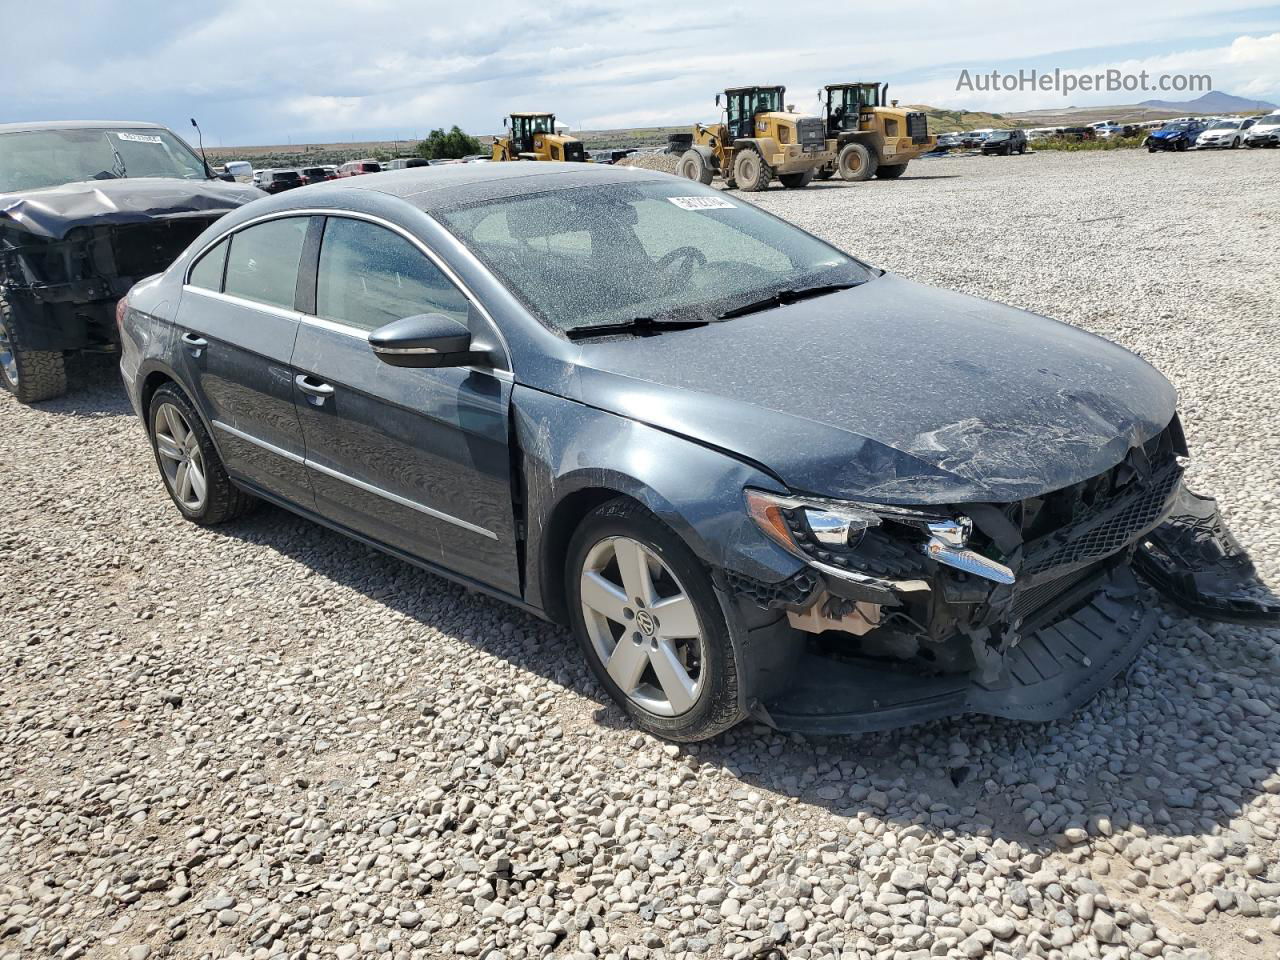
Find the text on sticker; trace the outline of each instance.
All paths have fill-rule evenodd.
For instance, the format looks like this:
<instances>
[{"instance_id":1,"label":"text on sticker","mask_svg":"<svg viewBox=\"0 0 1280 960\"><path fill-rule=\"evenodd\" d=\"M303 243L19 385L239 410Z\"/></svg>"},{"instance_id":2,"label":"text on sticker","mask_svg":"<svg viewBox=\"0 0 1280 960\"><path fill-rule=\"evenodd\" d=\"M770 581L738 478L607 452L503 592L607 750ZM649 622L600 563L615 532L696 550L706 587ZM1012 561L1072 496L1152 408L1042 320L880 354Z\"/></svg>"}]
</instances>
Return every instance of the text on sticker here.
<instances>
[{"instance_id":1,"label":"text on sticker","mask_svg":"<svg viewBox=\"0 0 1280 960\"><path fill-rule=\"evenodd\" d=\"M116 132L117 138L123 141L132 142L158 144L162 144L162 140L159 136L136 134L124 132Z\"/></svg>"},{"instance_id":2,"label":"text on sticker","mask_svg":"<svg viewBox=\"0 0 1280 960\"><path fill-rule=\"evenodd\" d=\"M734 209L736 205L720 197L698 196L689 196L687 197L668 197L669 202L683 209L690 210L723 209Z\"/></svg>"}]
</instances>

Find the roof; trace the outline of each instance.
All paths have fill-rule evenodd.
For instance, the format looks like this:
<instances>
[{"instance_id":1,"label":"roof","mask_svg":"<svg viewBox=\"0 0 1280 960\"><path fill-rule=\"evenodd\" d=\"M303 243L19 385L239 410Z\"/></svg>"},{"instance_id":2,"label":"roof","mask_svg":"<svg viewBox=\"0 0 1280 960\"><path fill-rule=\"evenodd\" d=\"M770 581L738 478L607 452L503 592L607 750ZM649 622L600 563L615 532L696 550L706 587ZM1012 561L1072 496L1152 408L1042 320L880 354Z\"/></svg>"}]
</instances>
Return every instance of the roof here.
<instances>
[{"instance_id":1,"label":"roof","mask_svg":"<svg viewBox=\"0 0 1280 960\"><path fill-rule=\"evenodd\" d=\"M409 168L350 178L309 186L305 190L279 195L286 198L296 193L296 206L303 207L317 203L321 197L359 193L378 193L401 199L428 213L471 203L570 188L665 179L667 175L637 168L590 164L541 161L526 161L478 164L460 164Z\"/></svg>"},{"instance_id":2,"label":"roof","mask_svg":"<svg viewBox=\"0 0 1280 960\"><path fill-rule=\"evenodd\" d=\"M729 94L748 91L760 90L781 89L785 90L785 85L777 84L756 84L726 88L724 93Z\"/></svg>"},{"instance_id":3,"label":"roof","mask_svg":"<svg viewBox=\"0 0 1280 960\"><path fill-rule=\"evenodd\" d=\"M511 117L533 118L547 116L554 116L554 111L536 111L532 112L512 112Z\"/></svg>"},{"instance_id":4,"label":"roof","mask_svg":"<svg viewBox=\"0 0 1280 960\"><path fill-rule=\"evenodd\" d=\"M108 129L131 128L169 129L163 125L150 122L136 121L106 121L100 120L64 121L31 121L0 124L0 134L6 133L45 130L68 129Z\"/></svg>"},{"instance_id":5,"label":"roof","mask_svg":"<svg viewBox=\"0 0 1280 960\"><path fill-rule=\"evenodd\" d=\"M827 84L824 89L828 90L859 86L880 86L884 85L884 81L852 81L848 82Z\"/></svg>"}]
</instances>

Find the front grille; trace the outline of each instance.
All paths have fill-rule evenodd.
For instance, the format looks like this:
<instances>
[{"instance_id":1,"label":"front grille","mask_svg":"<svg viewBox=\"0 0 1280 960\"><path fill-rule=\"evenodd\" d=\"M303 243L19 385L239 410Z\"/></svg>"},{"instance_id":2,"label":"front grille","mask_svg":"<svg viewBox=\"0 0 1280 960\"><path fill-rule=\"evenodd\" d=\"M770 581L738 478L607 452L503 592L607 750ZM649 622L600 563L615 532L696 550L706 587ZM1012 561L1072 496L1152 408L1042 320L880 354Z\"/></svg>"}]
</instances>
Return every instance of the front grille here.
<instances>
[{"instance_id":1,"label":"front grille","mask_svg":"<svg viewBox=\"0 0 1280 960\"><path fill-rule=\"evenodd\" d=\"M911 112L907 114L907 132L914 142L920 143L926 141L928 136L927 125L927 116L922 112Z\"/></svg>"},{"instance_id":2,"label":"front grille","mask_svg":"<svg viewBox=\"0 0 1280 960\"><path fill-rule=\"evenodd\" d=\"M114 227L112 246L117 276L140 278L165 270L190 243L212 222L218 218L219 214L209 217L187 217Z\"/></svg>"},{"instance_id":3,"label":"front grille","mask_svg":"<svg viewBox=\"0 0 1280 960\"><path fill-rule=\"evenodd\" d=\"M1028 557L1022 572L1031 576L1060 567L1071 568L1103 558L1119 551L1156 525L1164 513L1182 476L1182 469L1174 463L1151 478L1146 487L1119 508L1105 511L1091 519L1086 519L1066 532L1067 540ZM1057 541L1059 537L1055 536L1049 540Z\"/></svg>"},{"instance_id":4,"label":"front grille","mask_svg":"<svg viewBox=\"0 0 1280 960\"><path fill-rule=\"evenodd\" d=\"M564 149L564 160L571 162L580 162L585 161L585 148L583 143L579 142L570 142L565 144Z\"/></svg>"},{"instance_id":5,"label":"front grille","mask_svg":"<svg viewBox=\"0 0 1280 960\"><path fill-rule=\"evenodd\" d=\"M821 118L804 118L797 121L797 133L798 141L801 145L810 146L825 143L825 126Z\"/></svg>"},{"instance_id":6,"label":"front grille","mask_svg":"<svg viewBox=\"0 0 1280 960\"><path fill-rule=\"evenodd\" d=\"M1020 590L1015 596L1011 609L1011 618L1015 620L1024 620L1050 603L1068 592L1074 587L1086 579L1092 577L1098 568L1093 566L1089 566L1060 577L1051 579L1043 583Z\"/></svg>"}]
</instances>

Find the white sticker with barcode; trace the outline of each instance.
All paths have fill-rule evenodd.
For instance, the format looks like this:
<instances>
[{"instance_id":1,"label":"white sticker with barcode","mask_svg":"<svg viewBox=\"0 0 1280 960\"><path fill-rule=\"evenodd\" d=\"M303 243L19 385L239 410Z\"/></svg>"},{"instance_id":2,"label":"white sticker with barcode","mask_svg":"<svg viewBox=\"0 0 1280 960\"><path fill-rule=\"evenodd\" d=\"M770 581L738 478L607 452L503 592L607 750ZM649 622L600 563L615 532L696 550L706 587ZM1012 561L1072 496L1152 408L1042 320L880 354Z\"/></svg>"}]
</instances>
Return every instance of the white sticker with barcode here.
<instances>
[{"instance_id":1,"label":"white sticker with barcode","mask_svg":"<svg viewBox=\"0 0 1280 960\"><path fill-rule=\"evenodd\" d=\"M123 141L141 143L162 144L162 139L158 136L129 133L127 132L116 132L117 138Z\"/></svg>"},{"instance_id":2,"label":"white sticker with barcode","mask_svg":"<svg viewBox=\"0 0 1280 960\"><path fill-rule=\"evenodd\" d=\"M686 196L684 197L668 197L669 202L683 209L689 210L732 209L737 206L722 197L704 196Z\"/></svg>"}]
</instances>

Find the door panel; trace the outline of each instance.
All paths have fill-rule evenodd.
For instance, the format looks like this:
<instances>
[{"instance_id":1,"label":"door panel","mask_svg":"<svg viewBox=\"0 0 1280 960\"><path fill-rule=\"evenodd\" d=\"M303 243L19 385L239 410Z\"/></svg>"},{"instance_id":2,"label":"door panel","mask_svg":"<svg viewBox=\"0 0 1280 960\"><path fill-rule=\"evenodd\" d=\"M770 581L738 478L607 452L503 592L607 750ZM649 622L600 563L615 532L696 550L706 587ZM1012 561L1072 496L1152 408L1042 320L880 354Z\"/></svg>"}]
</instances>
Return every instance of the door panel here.
<instances>
[{"instance_id":1,"label":"door panel","mask_svg":"<svg viewBox=\"0 0 1280 960\"><path fill-rule=\"evenodd\" d=\"M309 508L314 504L294 397L290 361L300 317L292 307L303 237L311 217L273 220L238 231L195 264L182 297L177 320L179 329L178 358L199 406L213 424L216 441L229 472L250 481L272 493ZM240 295L219 291L224 283Z\"/></svg>"},{"instance_id":2,"label":"door panel","mask_svg":"<svg viewBox=\"0 0 1280 960\"><path fill-rule=\"evenodd\" d=\"M295 385L296 404L303 431L319 514L404 551L510 593L520 593L515 547L507 418L512 384L507 379L467 368L420 369L391 367L375 357L363 333L307 317L300 327L293 359L294 376L308 378ZM319 386L333 387L328 395L306 392Z\"/></svg>"}]
</instances>

